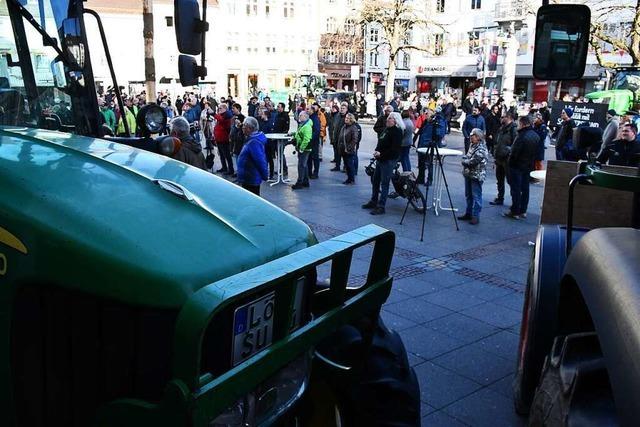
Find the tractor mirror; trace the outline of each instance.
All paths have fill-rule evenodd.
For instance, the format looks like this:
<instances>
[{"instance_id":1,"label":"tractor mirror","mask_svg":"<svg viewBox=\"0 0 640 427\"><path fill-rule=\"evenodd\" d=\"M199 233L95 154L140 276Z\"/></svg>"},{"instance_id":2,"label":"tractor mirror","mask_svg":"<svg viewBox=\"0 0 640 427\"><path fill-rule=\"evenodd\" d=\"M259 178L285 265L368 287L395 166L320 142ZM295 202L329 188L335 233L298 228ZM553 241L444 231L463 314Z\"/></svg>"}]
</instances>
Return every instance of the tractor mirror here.
<instances>
[{"instance_id":1,"label":"tractor mirror","mask_svg":"<svg viewBox=\"0 0 640 427\"><path fill-rule=\"evenodd\" d=\"M199 5L197 0L174 0L175 31L178 49L180 53L192 55L200 55L203 49L203 33L208 30L208 24L201 20Z\"/></svg>"},{"instance_id":2,"label":"tractor mirror","mask_svg":"<svg viewBox=\"0 0 640 427\"><path fill-rule=\"evenodd\" d=\"M77 69L74 71L82 71L84 67L86 54L84 44L82 41L80 20L77 18L68 18L63 20L62 25L63 35L62 42L63 48L66 52L76 63L73 68L77 65Z\"/></svg>"},{"instance_id":3,"label":"tractor mirror","mask_svg":"<svg viewBox=\"0 0 640 427\"><path fill-rule=\"evenodd\" d=\"M178 65L180 81L183 87L197 85L199 78L206 76L206 68L198 66L196 59L194 57L186 55L179 55Z\"/></svg>"},{"instance_id":4,"label":"tractor mirror","mask_svg":"<svg viewBox=\"0 0 640 427\"><path fill-rule=\"evenodd\" d=\"M590 9L584 5L548 5L540 7L537 14L537 18L533 67L533 74L536 79L543 80L577 80L583 77L588 49L590 29Z\"/></svg>"}]
</instances>

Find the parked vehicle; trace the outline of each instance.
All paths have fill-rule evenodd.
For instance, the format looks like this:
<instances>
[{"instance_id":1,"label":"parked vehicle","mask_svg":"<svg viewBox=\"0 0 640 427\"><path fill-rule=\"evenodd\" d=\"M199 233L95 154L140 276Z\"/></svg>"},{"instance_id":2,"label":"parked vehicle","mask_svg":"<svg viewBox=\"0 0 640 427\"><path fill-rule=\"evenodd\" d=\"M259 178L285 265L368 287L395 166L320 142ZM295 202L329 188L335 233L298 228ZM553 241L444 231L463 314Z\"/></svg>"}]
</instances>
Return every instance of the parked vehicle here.
<instances>
[{"instance_id":1,"label":"parked vehicle","mask_svg":"<svg viewBox=\"0 0 640 427\"><path fill-rule=\"evenodd\" d=\"M514 382L514 402L517 413L529 415L529 425L536 426L594 425L636 425L640 412L636 397L640 389L640 371L637 355L640 351L640 266L640 172L637 168L607 167L592 161L578 163L548 161L542 218L529 271L522 317L516 376ZM534 73L537 79L574 79L583 73L588 44L590 12L585 5L554 5L541 7L538 13Z\"/></svg>"},{"instance_id":2,"label":"parked vehicle","mask_svg":"<svg viewBox=\"0 0 640 427\"><path fill-rule=\"evenodd\" d=\"M79 0L66 2L9 0L0 3L0 21L12 27L14 38L5 58L13 77L1 80L0 173L0 323L5 340L0 347L0 426L91 426L352 425L417 425L421 422L418 384L399 336L385 327L378 315L392 288L390 272L395 235L372 224L320 243L306 224L265 201L214 175L161 155L154 135L164 130L167 119L163 109L152 103L139 111L136 124L139 136L104 138L90 57L95 47L87 43L84 17L91 14L103 29L98 15ZM175 0L176 33L181 52L200 56L207 25L201 21L197 0ZM366 245L374 245L366 279L353 281L349 274L353 252ZM193 58L184 54L179 57L181 82L189 87L207 72ZM317 277L321 264L332 263L328 285ZM112 68L119 108L125 111ZM110 55L103 32L103 44L110 65Z\"/></svg>"}]
</instances>

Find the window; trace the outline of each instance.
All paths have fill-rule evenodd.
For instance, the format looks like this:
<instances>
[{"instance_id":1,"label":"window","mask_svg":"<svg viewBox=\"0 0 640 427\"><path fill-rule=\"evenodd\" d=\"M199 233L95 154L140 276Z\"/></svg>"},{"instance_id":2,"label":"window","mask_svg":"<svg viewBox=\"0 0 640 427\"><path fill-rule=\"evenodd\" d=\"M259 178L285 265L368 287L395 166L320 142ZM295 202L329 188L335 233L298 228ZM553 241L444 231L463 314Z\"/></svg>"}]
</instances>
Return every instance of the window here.
<instances>
[{"instance_id":1,"label":"window","mask_svg":"<svg viewBox=\"0 0 640 427\"><path fill-rule=\"evenodd\" d=\"M378 65L378 53L376 52L370 52L369 57L369 65L377 67Z\"/></svg>"},{"instance_id":2,"label":"window","mask_svg":"<svg viewBox=\"0 0 640 427\"><path fill-rule=\"evenodd\" d=\"M445 9L445 0L436 0L436 12L439 13L444 13Z\"/></svg>"},{"instance_id":3,"label":"window","mask_svg":"<svg viewBox=\"0 0 640 427\"><path fill-rule=\"evenodd\" d=\"M166 26L168 27L172 27L173 25L173 16L165 16Z\"/></svg>"},{"instance_id":4,"label":"window","mask_svg":"<svg viewBox=\"0 0 640 427\"><path fill-rule=\"evenodd\" d=\"M481 0L471 0L471 9L480 9L481 7Z\"/></svg>"},{"instance_id":5,"label":"window","mask_svg":"<svg viewBox=\"0 0 640 427\"><path fill-rule=\"evenodd\" d=\"M294 16L294 2L292 1L285 1L284 4L284 17L287 18L293 18Z\"/></svg>"},{"instance_id":6,"label":"window","mask_svg":"<svg viewBox=\"0 0 640 427\"><path fill-rule=\"evenodd\" d=\"M329 63L335 63L336 61L336 55L334 50L332 49L326 49L324 55L324 62ZM305 53L304 49L302 52Z\"/></svg>"},{"instance_id":7,"label":"window","mask_svg":"<svg viewBox=\"0 0 640 427\"><path fill-rule=\"evenodd\" d=\"M271 4L270 0L265 0L265 14L268 18L270 16Z\"/></svg>"},{"instance_id":8,"label":"window","mask_svg":"<svg viewBox=\"0 0 640 427\"><path fill-rule=\"evenodd\" d=\"M356 22L352 19L347 19L344 24L344 33L348 35L355 35L356 33Z\"/></svg>"},{"instance_id":9,"label":"window","mask_svg":"<svg viewBox=\"0 0 640 427\"><path fill-rule=\"evenodd\" d=\"M370 31L369 39L371 43L372 42L377 43L379 40L379 30L376 28L371 28Z\"/></svg>"},{"instance_id":10,"label":"window","mask_svg":"<svg viewBox=\"0 0 640 427\"><path fill-rule=\"evenodd\" d=\"M477 50L480 46L480 32L478 31L470 31L472 32L468 32L468 39L469 43L468 52L469 54L473 54L477 53Z\"/></svg>"},{"instance_id":11,"label":"window","mask_svg":"<svg viewBox=\"0 0 640 427\"><path fill-rule=\"evenodd\" d=\"M336 20L334 17L329 17L326 22L326 32L329 33L335 33L337 29L337 25Z\"/></svg>"},{"instance_id":12,"label":"window","mask_svg":"<svg viewBox=\"0 0 640 427\"><path fill-rule=\"evenodd\" d=\"M405 53L403 59L403 68L408 69L410 69L411 65L411 58L409 54Z\"/></svg>"},{"instance_id":13,"label":"window","mask_svg":"<svg viewBox=\"0 0 640 427\"><path fill-rule=\"evenodd\" d=\"M434 55L439 56L443 55L444 47L444 34L435 34L434 37L434 47L433 52L434 50Z\"/></svg>"},{"instance_id":14,"label":"window","mask_svg":"<svg viewBox=\"0 0 640 427\"><path fill-rule=\"evenodd\" d=\"M355 56L353 51L352 50L348 50L344 52L344 62L347 63L351 63L349 64L355 63Z\"/></svg>"},{"instance_id":15,"label":"window","mask_svg":"<svg viewBox=\"0 0 640 427\"><path fill-rule=\"evenodd\" d=\"M258 9L257 0L247 0L246 5L246 15L249 16L256 16L257 14Z\"/></svg>"},{"instance_id":16,"label":"window","mask_svg":"<svg viewBox=\"0 0 640 427\"><path fill-rule=\"evenodd\" d=\"M354 3L353 0L347 0L346 3L347 6L349 7L353 7Z\"/></svg>"}]
</instances>

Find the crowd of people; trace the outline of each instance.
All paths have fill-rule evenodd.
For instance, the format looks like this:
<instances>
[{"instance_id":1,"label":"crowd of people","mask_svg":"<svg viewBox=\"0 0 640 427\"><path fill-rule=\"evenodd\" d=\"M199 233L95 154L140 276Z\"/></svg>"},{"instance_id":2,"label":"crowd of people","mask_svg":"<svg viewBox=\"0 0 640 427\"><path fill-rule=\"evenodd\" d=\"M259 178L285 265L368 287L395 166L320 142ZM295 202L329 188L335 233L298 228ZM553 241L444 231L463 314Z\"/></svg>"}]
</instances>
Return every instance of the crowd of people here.
<instances>
[{"instance_id":1,"label":"crowd of people","mask_svg":"<svg viewBox=\"0 0 640 427\"><path fill-rule=\"evenodd\" d=\"M606 128L594 137L593 129L585 128L583 137L578 141L572 109L567 108L562 112L560 126L551 126L551 108L545 103L529 105L528 112L520 116L515 105L507 106L499 97L489 106L486 98L481 101L471 92L462 102L452 95L421 97L394 97L385 103L379 94L376 98L376 120L373 127L377 140L374 156L376 164L370 200L362 206L374 215L384 214L392 174L398 163L406 173L412 171L410 148L444 147L452 124L460 116L460 128L464 141L462 168L465 184L466 211L458 218L478 225L482 202L482 185L487 175L487 164L493 159L497 189L492 205L504 205L507 183L510 190L511 206L503 215L515 219L526 218L529 198L530 171L543 169L546 149L555 141L555 159L570 160L593 157L604 163L638 166L640 146L632 116L618 117L615 111L609 109ZM274 179L276 172L277 140L266 138L268 134L289 134L298 158L297 179L291 188L297 190L310 188L310 181L318 178L324 143L333 147L332 172L346 172L345 185L354 185L358 169L358 151L362 137L361 119L373 100L358 102L357 96L340 102L336 100L323 107L316 103L307 104L303 98L291 98L288 103L274 103L268 96L252 97L244 107L230 96L225 98L201 97L188 92L173 102L167 94L160 93L156 101L166 112L170 124L164 133L169 135L162 145L164 153L184 162L234 180L248 190L259 195L262 182ZM136 116L145 103L145 93L124 98L125 112L121 114L113 96L106 94L99 99L104 124L117 135L125 135L123 120L127 122L132 133L138 133ZM434 157L418 151L416 182L423 185L432 185ZM281 160L284 178L288 178L288 167L284 155ZM214 169L215 147L219 158L220 168ZM298 123L291 133L291 120Z\"/></svg>"}]
</instances>

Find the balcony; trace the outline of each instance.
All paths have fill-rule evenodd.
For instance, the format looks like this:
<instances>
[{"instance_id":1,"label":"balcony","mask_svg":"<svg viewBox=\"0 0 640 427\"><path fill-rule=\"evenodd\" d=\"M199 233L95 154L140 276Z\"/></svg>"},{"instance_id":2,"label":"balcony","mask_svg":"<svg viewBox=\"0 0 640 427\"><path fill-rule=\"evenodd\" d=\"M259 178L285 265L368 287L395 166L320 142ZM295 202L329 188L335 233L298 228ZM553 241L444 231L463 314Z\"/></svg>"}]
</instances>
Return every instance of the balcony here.
<instances>
[{"instance_id":1,"label":"balcony","mask_svg":"<svg viewBox=\"0 0 640 427\"><path fill-rule=\"evenodd\" d=\"M530 11L530 7L527 3L520 0L497 0L495 7L494 21L498 23L517 22L521 22L526 20L527 15Z\"/></svg>"}]
</instances>

